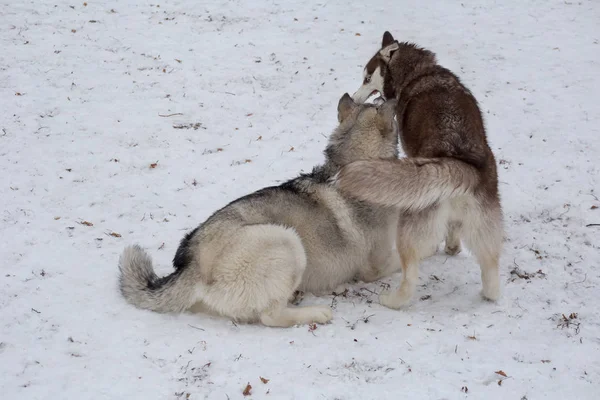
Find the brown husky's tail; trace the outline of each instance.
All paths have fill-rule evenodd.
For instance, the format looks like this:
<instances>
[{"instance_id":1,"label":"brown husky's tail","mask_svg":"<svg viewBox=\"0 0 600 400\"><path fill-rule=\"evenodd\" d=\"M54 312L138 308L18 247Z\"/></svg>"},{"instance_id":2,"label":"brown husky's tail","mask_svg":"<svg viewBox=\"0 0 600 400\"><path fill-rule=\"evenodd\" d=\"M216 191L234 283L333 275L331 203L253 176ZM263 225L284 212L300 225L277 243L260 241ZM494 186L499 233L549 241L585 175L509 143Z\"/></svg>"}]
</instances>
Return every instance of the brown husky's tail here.
<instances>
[{"instance_id":1,"label":"brown husky's tail","mask_svg":"<svg viewBox=\"0 0 600 400\"><path fill-rule=\"evenodd\" d=\"M440 201L453 198L470 192L479 184L480 178L477 169L468 164L453 158L403 158L398 160L361 161L354 162L343 167L336 177L336 184L341 191L361 200L380 205L397 207L409 211L417 211L422 210Z\"/></svg>"}]
</instances>

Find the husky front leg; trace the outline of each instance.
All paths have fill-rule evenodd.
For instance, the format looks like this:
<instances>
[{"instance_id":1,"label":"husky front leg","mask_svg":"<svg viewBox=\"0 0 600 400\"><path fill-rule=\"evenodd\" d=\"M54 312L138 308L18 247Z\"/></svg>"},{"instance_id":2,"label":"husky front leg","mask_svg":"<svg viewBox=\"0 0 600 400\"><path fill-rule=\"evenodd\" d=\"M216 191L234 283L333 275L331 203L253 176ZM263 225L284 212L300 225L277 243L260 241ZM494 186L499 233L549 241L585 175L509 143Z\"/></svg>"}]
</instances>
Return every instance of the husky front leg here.
<instances>
[{"instance_id":1,"label":"husky front leg","mask_svg":"<svg viewBox=\"0 0 600 400\"><path fill-rule=\"evenodd\" d=\"M401 268L398 252L390 245L382 245L373 249L368 260L369 264L359 273L358 278L365 282L372 282L388 276L400 270Z\"/></svg>"},{"instance_id":2,"label":"husky front leg","mask_svg":"<svg viewBox=\"0 0 600 400\"><path fill-rule=\"evenodd\" d=\"M389 308L397 309L409 303L415 293L415 289L418 281L418 268L420 259L413 250L405 249L399 250L402 268L402 280L399 288L395 290L392 289L382 292L379 298L381 304Z\"/></svg>"},{"instance_id":3,"label":"husky front leg","mask_svg":"<svg viewBox=\"0 0 600 400\"><path fill-rule=\"evenodd\" d=\"M444 207L436 207L417 213L407 213L400 216L398 227L397 242L397 247L402 267L402 276L399 288L384 291L380 296L380 304L390 308L397 309L409 303L415 292L418 281L420 261L432 253L446 233L446 224L448 209Z\"/></svg>"}]
</instances>

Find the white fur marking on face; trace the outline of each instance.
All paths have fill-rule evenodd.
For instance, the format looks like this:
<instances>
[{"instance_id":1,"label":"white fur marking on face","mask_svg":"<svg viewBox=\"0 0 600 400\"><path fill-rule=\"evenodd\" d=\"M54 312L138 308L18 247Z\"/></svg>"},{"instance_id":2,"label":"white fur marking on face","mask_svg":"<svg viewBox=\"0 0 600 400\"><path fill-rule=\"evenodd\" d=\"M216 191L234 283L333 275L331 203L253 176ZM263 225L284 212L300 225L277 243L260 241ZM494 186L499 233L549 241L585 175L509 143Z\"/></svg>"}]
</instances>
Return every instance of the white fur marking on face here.
<instances>
[{"instance_id":1,"label":"white fur marking on face","mask_svg":"<svg viewBox=\"0 0 600 400\"><path fill-rule=\"evenodd\" d=\"M374 91L383 92L383 78L381 74L380 67L377 67L372 74L368 83L364 83L352 96L354 102L359 103L364 103L371 95ZM366 69L364 71L364 78L368 77L367 76Z\"/></svg>"}]
</instances>

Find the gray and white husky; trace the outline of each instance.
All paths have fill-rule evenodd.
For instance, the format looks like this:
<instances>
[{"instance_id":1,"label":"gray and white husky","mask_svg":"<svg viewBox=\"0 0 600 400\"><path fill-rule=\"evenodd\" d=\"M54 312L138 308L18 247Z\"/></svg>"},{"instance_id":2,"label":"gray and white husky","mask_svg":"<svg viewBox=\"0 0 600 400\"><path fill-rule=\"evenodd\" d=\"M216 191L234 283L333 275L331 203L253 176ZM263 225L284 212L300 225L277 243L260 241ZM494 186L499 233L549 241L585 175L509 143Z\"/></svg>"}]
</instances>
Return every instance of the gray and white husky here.
<instances>
[{"instance_id":1,"label":"gray and white husky","mask_svg":"<svg viewBox=\"0 0 600 400\"><path fill-rule=\"evenodd\" d=\"M394 118L396 100L391 100L378 107L373 105L357 105L346 93L337 104L339 125L331 135L325 152L326 160L324 164L279 186L268 187L234 201L216 212L203 223L183 238L173 260L175 272L160 279L154 272L150 256L137 245L125 249L119 261L121 293L127 301L141 308L164 312L180 312L198 304L209 312L244 322L260 322L266 326L287 327L298 324L329 322L333 316L328 306L293 307L288 304L296 290L316 293L333 290L339 285L355 278L370 282L400 269L399 257L394 247L399 211L391 207L383 207L360 201L340 193L332 181L342 166L357 160L397 159L398 130Z\"/></svg>"}]
</instances>

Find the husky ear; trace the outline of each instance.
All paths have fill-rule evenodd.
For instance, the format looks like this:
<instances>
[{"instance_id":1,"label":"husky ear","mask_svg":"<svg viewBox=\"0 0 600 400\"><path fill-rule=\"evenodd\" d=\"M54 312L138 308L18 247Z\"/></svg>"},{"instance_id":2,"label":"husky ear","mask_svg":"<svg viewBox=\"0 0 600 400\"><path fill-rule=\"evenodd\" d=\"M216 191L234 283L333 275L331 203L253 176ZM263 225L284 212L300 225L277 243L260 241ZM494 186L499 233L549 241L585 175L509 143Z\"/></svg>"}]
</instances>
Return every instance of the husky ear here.
<instances>
[{"instance_id":1,"label":"husky ear","mask_svg":"<svg viewBox=\"0 0 600 400\"><path fill-rule=\"evenodd\" d=\"M352 99L348 93L345 93L340 99L338 105L338 120L340 123L358 106Z\"/></svg>"},{"instance_id":2,"label":"husky ear","mask_svg":"<svg viewBox=\"0 0 600 400\"><path fill-rule=\"evenodd\" d=\"M382 58L385 62L387 64L389 63L393 55L393 53L399 49L399 46L397 42L395 42L380 50L380 54Z\"/></svg>"},{"instance_id":3,"label":"husky ear","mask_svg":"<svg viewBox=\"0 0 600 400\"><path fill-rule=\"evenodd\" d=\"M382 133L388 133L388 131L393 131L394 118L396 113L397 103L398 103L396 99L386 100L377 110L380 123L380 127L384 132Z\"/></svg>"},{"instance_id":4,"label":"husky ear","mask_svg":"<svg viewBox=\"0 0 600 400\"><path fill-rule=\"evenodd\" d=\"M383 35L382 42L382 46L380 47L384 48L393 43L394 41L394 39L392 35L389 31L385 31Z\"/></svg>"}]
</instances>

